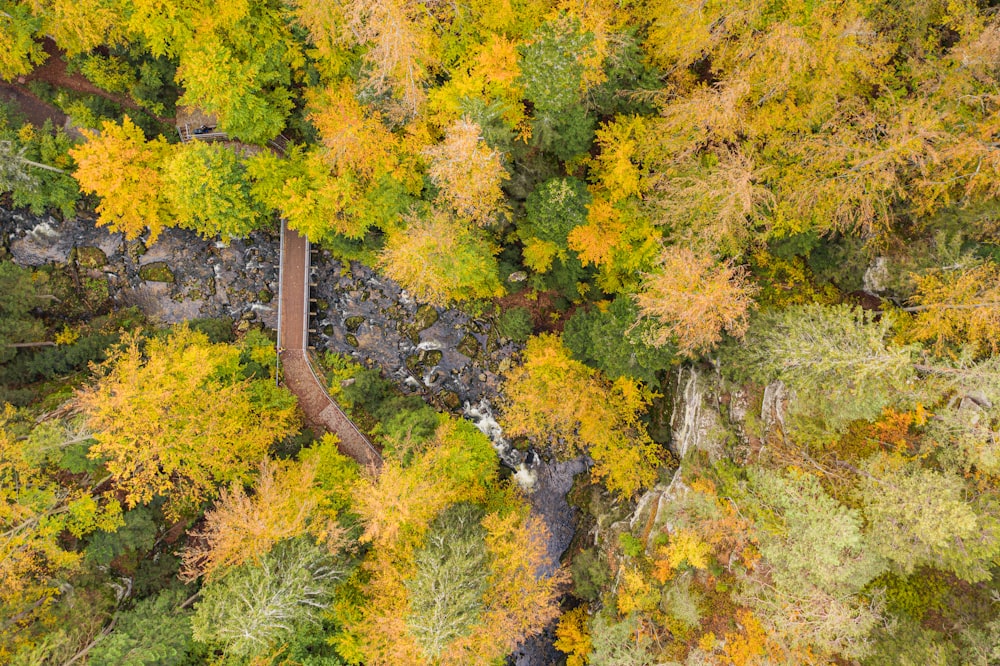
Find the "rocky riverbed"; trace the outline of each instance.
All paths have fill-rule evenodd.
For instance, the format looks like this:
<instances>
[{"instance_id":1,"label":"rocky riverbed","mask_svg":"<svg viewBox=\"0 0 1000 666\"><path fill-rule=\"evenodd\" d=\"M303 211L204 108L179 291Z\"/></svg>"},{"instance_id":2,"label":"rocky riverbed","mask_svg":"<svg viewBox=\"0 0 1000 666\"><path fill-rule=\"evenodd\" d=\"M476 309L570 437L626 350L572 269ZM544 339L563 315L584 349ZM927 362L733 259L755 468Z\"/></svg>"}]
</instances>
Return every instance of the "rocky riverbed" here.
<instances>
[{"instance_id":1,"label":"rocky riverbed","mask_svg":"<svg viewBox=\"0 0 1000 666\"><path fill-rule=\"evenodd\" d=\"M500 458L526 490L534 511L544 520L549 531L549 568L554 569L573 538L576 516L566 498L575 476L588 468L588 460L581 458L566 462L546 461L535 452L518 450L505 441L491 413L490 402L497 400L502 374L507 371L520 347L498 336L488 317L472 317L462 311L419 304L397 285L359 263L344 264L321 250L313 255L313 335L310 341L317 349L347 354L369 367L378 367L406 391L420 395L441 408L471 419L494 440ZM18 211L0 210L0 249L21 266L63 265L73 262L83 275L107 281L109 296L115 307L136 306L157 323L170 324L201 317L231 317L240 329L258 325L276 328L279 243L275 234L260 232L228 244L205 240L186 230L168 228L150 246L95 226L92 218L82 217L65 220ZM552 629L520 648L510 661L521 666L542 666L560 658L551 644Z\"/></svg>"},{"instance_id":2,"label":"rocky riverbed","mask_svg":"<svg viewBox=\"0 0 1000 666\"><path fill-rule=\"evenodd\" d=\"M228 245L202 239L192 232L168 228L149 248L140 240L128 241L121 235L95 226L93 220L82 217L62 221L50 216L34 216L21 211L0 210L0 244L13 260L23 266L75 263L80 272L92 278L106 280L110 298L115 307L136 306L154 321L170 324L201 317L230 317L244 328L255 322L274 329L277 321L278 239L260 231L245 240L235 240Z\"/></svg>"}]
</instances>

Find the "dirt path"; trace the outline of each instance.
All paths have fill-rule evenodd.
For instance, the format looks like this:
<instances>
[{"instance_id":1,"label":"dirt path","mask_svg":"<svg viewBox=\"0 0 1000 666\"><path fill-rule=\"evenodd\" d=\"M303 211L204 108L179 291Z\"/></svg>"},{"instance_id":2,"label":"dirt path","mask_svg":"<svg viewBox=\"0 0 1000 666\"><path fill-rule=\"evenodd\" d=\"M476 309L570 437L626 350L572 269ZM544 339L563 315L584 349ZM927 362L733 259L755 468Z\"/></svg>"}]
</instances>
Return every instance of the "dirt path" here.
<instances>
[{"instance_id":1,"label":"dirt path","mask_svg":"<svg viewBox=\"0 0 1000 666\"><path fill-rule=\"evenodd\" d=\"M279 357L285 384L297 397L309 424L338 435L341 452L351 457L364 467L378 469L382 463L381 456L364 435L358 430L339 406L331 399L311 366L308 354L308 312L310 257L309 243L302 235L290 230L282 222L281 235L281 259L278 333Z\"/></svg>"},{"instance_id":2,"label":"dirt path","mask_svg":"<svg viewBox=\"0 0 1000 666\"><path fill-rule=\"evenodd\" d=\"M126 108L141 112L155 117L160 121L171 125L175 123L174 119L156 116L125 95L113 94L98 87L79 73L69 73L62 58L62 53L51 39L45 39L43 47L48 56L43 64L37 67L29 74L22 79L24 83L32 81L42 81L59 88L64 88L78 92L100 96L116 103Z\"/></svg>"},{"instance_id":3,"label":"dirt path","mask_svg":"<svg viewBox=\"0 0 1000 666\"><path fill-rule=\"evenodd\" d=\"M60 109L41 100L28 91L13 84L0 82L0 99L16 107L27 119L33 125L40 128L46 120L51 120L54 127L66 127L67 116Z\"/></svg>"}]
</instances>

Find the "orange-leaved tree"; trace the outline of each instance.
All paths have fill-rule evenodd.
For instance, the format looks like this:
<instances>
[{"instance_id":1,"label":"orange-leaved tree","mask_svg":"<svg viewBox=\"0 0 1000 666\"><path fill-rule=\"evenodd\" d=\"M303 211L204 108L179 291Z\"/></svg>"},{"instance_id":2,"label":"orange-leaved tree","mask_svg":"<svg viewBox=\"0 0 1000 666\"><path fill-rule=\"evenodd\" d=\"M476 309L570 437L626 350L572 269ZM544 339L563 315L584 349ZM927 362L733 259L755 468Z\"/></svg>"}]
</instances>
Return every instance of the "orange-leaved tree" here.
<instances>
[{"instance_id":1,"label":"orange-leaved tree","mask_svg":"<svg viewBox=\"0 0 1000 666\"><path fill-rule=\"evenodd\" d=\"M746 333L749 323L749 313L757 287L750 280L747 270L730 262L717 263L711 256L697 254L688 247L671 246L664 249L657 269L646 276L636 298L642 317L656 323L650 334L650 343L658 347L675 341L681 353L692 356L709 351L722 340L723 331L740 338Z\"/></svg>"},{"instance_id":2,"label":"orange-leaved tree","mask_svg":"<svg viewBox=\"0 0 1000 666\"><path fill-rule=\"evenodd\" d=\"M471 220L480 225L487 225L496 222L498 214L504 209L504 194L500 186L510 177L503 165L503 158L500 152L490 148L483 139L479 124L463 119L451 124L447 129L444 141L424 151L430 161L429 174L432 180L441 189L441 196L460 217Z\"/></svg>"},{"instance_id":3,"label":"orange-leaved tree","mask_svg":"<svg viewBox=\"0 0 1000 666\"><path fill-rule=\"evenodd\" d=\"M943 353L947 345L969 345L975 352L996 354L1000 349L1000 270L994 262L986 262L964 270L936 270L915 278L917 291L911 298L913 305L903 309L916 314L910 334L916 341L933 341L937 352Z\"/></svg>"}]
</instances>

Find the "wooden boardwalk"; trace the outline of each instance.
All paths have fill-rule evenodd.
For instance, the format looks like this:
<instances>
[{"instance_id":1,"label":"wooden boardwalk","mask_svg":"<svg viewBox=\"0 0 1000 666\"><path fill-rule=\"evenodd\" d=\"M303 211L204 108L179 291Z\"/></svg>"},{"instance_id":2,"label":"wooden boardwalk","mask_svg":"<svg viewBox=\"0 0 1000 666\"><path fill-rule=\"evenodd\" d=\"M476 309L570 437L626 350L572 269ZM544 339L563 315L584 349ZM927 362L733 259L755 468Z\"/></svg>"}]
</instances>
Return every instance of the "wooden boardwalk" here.
<instances>
[{"instance_id":1,"label":"wooden boardwalk","mask_svg":"<svg viewBox=\"0 0 1000 666\"><path fill-rule=\"evenodd\" d=\"M354 459L365 468L381 468L382 459L379 453L342 410L330 397L311 364L308 347L310 268L310 249L308 240L297 232L288 229L282 220L281 233L281 251L279 283L278 341L279 361L285 384L296 396L309 424L338 435L340 451Z\"/></svg>"}]
</instances>

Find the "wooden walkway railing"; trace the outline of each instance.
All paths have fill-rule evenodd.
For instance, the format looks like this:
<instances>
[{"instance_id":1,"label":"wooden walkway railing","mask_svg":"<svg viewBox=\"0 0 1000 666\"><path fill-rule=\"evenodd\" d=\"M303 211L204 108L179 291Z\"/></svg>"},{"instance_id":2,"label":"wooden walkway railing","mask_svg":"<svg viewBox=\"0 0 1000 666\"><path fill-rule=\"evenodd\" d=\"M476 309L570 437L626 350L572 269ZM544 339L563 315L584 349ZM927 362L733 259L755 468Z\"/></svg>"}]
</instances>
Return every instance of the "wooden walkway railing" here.
<instances>
[{"instance_id":1,"label":"wooden walkway railing","mask_svg":"<svg viewBox=\"0 0 1000 666\"><path fill-rule=\"evenodd\" d=\"M325 384L315 370L311 361L308 347L311 262L309 241L301 235L288 229L283 219L281 229L281 246L279 263L278 360L285 385L296 395L310 425L337 434L341 451L367 468L379 469L383 461L378 451L329 395Z\"/></svg>"}]
</instances>

